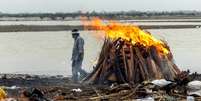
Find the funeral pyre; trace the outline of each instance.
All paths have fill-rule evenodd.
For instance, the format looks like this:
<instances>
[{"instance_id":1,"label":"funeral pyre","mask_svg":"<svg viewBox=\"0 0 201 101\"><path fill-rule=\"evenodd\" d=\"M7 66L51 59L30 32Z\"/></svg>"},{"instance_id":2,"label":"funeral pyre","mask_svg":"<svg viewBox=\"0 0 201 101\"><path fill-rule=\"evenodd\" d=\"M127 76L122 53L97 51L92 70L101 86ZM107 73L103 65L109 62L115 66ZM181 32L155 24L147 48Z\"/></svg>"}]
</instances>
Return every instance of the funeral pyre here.
<instances>
[{"instance_id":1,"label":"funeral pyre","mask_svg":"<svg viewBox=\"0 0 201 101\"><path fill-rule=\"evenodd\" d=\"M164 79L173 81L180 72L179 68L177 66L174 62L172 54L169 47L165 41L159 40L155 38L148 32L143 30L138 27L133 25L120 23L115 21L104 22L97 18L96 18L90 22L94 29L98 30L104 33L105 39L99 58L94 70L84 81L91 82L95 84L101 84L120 83L118 84L126 83L130 83L135 84L143 82L143 81L159 79Z\"/></svg>"}]
</instances>

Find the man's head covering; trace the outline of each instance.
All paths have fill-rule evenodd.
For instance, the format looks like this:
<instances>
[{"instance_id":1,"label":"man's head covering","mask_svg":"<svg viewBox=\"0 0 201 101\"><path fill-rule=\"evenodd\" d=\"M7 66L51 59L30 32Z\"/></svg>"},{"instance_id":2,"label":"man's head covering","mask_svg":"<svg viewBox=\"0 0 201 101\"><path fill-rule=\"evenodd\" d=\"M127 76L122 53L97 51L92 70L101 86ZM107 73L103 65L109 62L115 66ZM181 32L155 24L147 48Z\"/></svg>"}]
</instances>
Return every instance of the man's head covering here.
<instances>
[{"instance_id":1,"label":"man's head covering","mask_svg":"<svg viewBox=\"0 0 201 101\"><path fill-rule=\"evenodd\" d=\"M79 35L78 30L79 29L73 29L72 31L72 35Z\"/></svg>"}]
</instances>

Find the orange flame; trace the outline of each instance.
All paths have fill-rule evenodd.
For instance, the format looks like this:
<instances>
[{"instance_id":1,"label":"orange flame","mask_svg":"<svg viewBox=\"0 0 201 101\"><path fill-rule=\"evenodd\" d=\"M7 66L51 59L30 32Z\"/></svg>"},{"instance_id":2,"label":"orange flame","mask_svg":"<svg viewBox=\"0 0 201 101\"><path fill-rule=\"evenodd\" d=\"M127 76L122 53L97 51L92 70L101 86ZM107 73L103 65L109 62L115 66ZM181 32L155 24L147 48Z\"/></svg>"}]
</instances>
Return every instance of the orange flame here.
<instances>
[{"instance_id":1,"label":"orange flame","mask_svg":"<svg viewBox=\"0 0 201 101\"><path fill-rule=\"evenodd\" d=\"M104 22L101 20L97 18L94 18L93 20L87 23L87 25L90 25L97 30L100 30L104 32L107 39L108 38L114 40L120 38L124 39L122 40L130 41L133 45L137 43L139 43L145 46L145 47L156 46L157 50L162 53L167 54L169 53L168 49L166 48L164 43L162 41L155 38L148 32L146 32L142 30L138 27L130 24L125 24L114 21L109 21L108 23Z\"/></svg>"}]
</instances>

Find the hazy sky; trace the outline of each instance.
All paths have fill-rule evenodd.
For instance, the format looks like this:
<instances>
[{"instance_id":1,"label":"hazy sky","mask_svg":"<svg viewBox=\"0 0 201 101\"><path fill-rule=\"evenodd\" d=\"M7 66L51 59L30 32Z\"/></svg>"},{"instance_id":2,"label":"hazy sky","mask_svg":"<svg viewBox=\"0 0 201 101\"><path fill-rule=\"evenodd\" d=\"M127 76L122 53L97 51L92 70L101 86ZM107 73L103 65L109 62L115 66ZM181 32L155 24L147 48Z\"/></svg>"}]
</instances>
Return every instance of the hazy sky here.
<instances>
[{"instance_id":1,"label":"hazy sky","mask_svg":"<svg viewBox=\"0 0 201 101\"><path fill-rule=\"evenodd\" d=\"M164 11L183 10L197 10L201 11L201 0L0 0L0 11L6 13L15 13L24 12L22 13L29 12L71 12L80 10L83 11L94 11L92 10L99 11L121 11L136 10L145 11L149 10L153 11L153 10L157 11L161 11L166 10Z\"/></svg>"}]
</instances>

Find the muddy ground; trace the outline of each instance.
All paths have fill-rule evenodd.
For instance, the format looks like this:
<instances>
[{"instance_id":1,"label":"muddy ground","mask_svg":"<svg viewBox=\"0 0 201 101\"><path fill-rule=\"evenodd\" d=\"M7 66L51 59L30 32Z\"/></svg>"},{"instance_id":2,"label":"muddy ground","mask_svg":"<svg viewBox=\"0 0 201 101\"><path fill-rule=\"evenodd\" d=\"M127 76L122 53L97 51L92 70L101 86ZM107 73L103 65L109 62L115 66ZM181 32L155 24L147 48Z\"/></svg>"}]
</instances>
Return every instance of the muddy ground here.
<instances>
[{"instance_id":1,"label":"muddy ground","mask_svg":"<svg viewBox=\"0 0 201 101\"><path fill-rule=\"evenodd\" d=\"M93 86L88 84L86 85L79 83L73 83L69 77L64 77L60 75L58 76L49 76L21 74L2 74L0 80L0 86L6 91L8 99L9 98L21 99L18 101L21 101L24 96L24 92L28 92L34 90L32 89L36 89L42 92L43 93L45 98L50 99L65 101L68 100L78 100L82 98L82 100L87 99L85 98L89 99L85 96L91 96L89 97L97 96L97 95L94 89L102 89L107 87L105 86Z\"/></svg>"},{"instance_id":2,"label":"muddy ground","mask_svg":"<svg viewBox=\"0 0 201 101\"><path fill-rule=\"evenodd\" d=\"M32 89L36 89L40 91L44 94L44 98L56 101L66 101L79 100L83 101L96 100L100 100L109 98L114 100L115 99L122 99L126 97L130 94L132 94L133 91L137 85L135 85L131 87L127 85L126 85L119 87L115 87L115 85L112 89L111 86L95 85L77 83L73 83L69 77L64 77L60 75L56 76L48 76L21 74L2 74L0 80L0 86L6 91L8 99L9 98L14 98L19 100L17 101L30 101L28 100L24 100L22 99L27 99L29 98L24 96L24 93L29 92L34 90ZM195 77L195 75L191 75L194 79L195 80L201 80L201 75L197 73ZM185 95L181 97L185 98ZM132 90L129 89L134 89Z\"/></svg>"},{"instance_id":3,"label":"muddy ground","mask_svg":"<svg viewBox=\"0 0 201 101\"><path fill-rule=\"evenodd\" d=\"M65 25L1 25L0 28L0 32L21 32L36 31L68 31L74 29L84 30L84 26L78 25L79 26ZM176 29L183 28L181 29L186 28L200 28L200 25L143 25L139 26L140 28L145 29ZM89 27L88 26L89 30L93 30L93 29Z\"/></svg>"}]
</instances>

